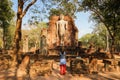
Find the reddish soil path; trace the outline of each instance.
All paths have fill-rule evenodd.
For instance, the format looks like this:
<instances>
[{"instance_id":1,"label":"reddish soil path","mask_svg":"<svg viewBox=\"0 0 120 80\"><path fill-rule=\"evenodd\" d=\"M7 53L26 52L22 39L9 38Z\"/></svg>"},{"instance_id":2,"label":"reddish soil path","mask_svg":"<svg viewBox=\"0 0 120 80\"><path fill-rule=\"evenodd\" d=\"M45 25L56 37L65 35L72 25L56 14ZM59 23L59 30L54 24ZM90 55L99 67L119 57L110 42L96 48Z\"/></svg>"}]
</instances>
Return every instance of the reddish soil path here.
<instances>
[{"instance_id":1,"label":"reddish soil path","mask_svg":"<svg viewBox=\"0 0 120 80\"><path fill-rule=\"evenodd\" d=\"M51 74L49 75L42 76L38 76L30 79L33 80L120 80L120 72L109 72L94 74L89 74L81 75L75 74L77 75L74 74L73 76L69 71L69 69L67 69L67 71L65 75L60 75L59 72L59 62L55 62L53 65L53 70ZM3 70L1 71L0 72L0 80L17 80L14 76L16 76L14 74L14 70L8 71ZM20 77L18 80L31 80L28 78L24 79L20 79ZM69 66L69 64L66 65Z\"/></svg>"}]
</instances>

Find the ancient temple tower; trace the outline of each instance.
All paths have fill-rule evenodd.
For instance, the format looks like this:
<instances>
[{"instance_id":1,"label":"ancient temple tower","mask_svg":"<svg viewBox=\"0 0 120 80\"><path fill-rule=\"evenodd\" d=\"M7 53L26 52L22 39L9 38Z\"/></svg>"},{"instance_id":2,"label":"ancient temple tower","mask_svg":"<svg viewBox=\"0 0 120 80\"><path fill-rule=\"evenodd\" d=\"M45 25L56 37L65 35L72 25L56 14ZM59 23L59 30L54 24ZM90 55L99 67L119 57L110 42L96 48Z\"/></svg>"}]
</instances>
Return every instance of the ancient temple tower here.
<instances>
[{"instance_id":1,"label":"ancient temple tower","mask_svg":"<svg viewBox=\"0 0 120 80\"><path fill-rule=\"evenodd\" d=\"M78 41L78 30L74 23L74 19L73 21L72 17L68 16L66 16L65 15L64 20L68 22L68 26L65 36L64 45L67 46L76 46ZM47 36L46 34L47 40L47 45L49 49L52 49L60 45L59 43L59 39L56 38L56 30L57 32L56 25L56 21L60 20L59 19L59 16L52 16L50 17L49 26L47 30Z\"/></svg>"}]
</instances>

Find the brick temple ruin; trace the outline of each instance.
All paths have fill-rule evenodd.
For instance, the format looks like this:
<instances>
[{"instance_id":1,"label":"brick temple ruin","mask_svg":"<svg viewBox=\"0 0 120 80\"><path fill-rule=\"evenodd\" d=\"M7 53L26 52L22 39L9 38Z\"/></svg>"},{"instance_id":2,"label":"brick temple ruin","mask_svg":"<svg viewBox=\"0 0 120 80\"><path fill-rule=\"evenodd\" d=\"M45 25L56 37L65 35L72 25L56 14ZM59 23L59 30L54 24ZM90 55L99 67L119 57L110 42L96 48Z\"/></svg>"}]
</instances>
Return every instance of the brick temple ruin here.
<instances>
[{"instance_id":1,"label":"brick temple ruin","mask_svg":"<svg viewBox=\"0 0 120 80\"><path fill-rule=\"evenodd\" d=\"M44 38L46 38L46 44L48 49L53 49L57 47L58 46L60 46L59 39L56 39L56 31L57 31L56 27L56 23L59 19L59 16L51 16L49 21L48 28L47 29L43 29L41 32L41 38L43 38L42 42L43 41L44 42L45 41ZM64 20L68 22L68 27L65 35L64 44L65 42L64 46L76 46L78 43L78 30L74 23L74 21L72 17L68 16L64 16ZM42 44L44 44L43 42Z\"/></svg>"}]
</instances>

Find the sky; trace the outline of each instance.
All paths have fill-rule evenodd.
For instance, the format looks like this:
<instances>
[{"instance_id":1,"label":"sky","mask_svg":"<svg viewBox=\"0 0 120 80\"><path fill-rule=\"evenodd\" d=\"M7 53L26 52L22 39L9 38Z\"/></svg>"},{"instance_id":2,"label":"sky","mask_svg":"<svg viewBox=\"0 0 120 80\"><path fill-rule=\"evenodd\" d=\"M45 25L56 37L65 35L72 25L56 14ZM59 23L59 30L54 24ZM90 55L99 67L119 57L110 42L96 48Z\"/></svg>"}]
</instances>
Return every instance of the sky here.
<instances>
[{"instance_id":1,"label":"sky","mask_svg":"<svg viewBox=\"0 0 120 80\"><path fill-rule=\"evenodd\" d=\"M75 24L77 27L79 31L78 38L80 38L85 35L85 34L90 33L92 32L92 28L94 25L94 24L91 20L90 22L89 16L90 18L90 12L80 12L76 14L76 17L78 18L74 19ZM23 24L26 24L27 24L27 22L30 16L34 14L30 14L32 13L28 11L26 15L24 16L23 20ZM17 10L17 0L12 0L13 2L13 7L12 7L16 14ZM50 21L46 19L42 21L47 22ZM24 25L22 25L22 28L25 28ZM36 4L37 4L37 3L36 2Z\"/></svg>"}]
</instances>

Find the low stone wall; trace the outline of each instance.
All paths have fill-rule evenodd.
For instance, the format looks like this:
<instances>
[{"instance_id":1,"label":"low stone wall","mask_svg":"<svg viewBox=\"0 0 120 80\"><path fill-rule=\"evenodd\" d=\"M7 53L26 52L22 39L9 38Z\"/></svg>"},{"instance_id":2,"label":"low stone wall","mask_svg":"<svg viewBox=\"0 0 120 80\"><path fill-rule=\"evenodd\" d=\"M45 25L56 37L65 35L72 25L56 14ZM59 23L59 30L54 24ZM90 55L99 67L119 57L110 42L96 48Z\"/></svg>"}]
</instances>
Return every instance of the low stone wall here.
<instances>
[{"instance_id":1,"label":"low stone wall","mask_svg":"<svg viewBox=\"0 0 120 80\"><path fill-rule=\"evenodd\" d=\"M53 66L53 61L51 60L43 60L41 61L37 61L30 66L30 70L29 74L30 72L30 77L33 78L36 76L42 76L46 74L50 74L52 71L52 66L53 68L52 64Z\"/></svg>"}]
</instances>

